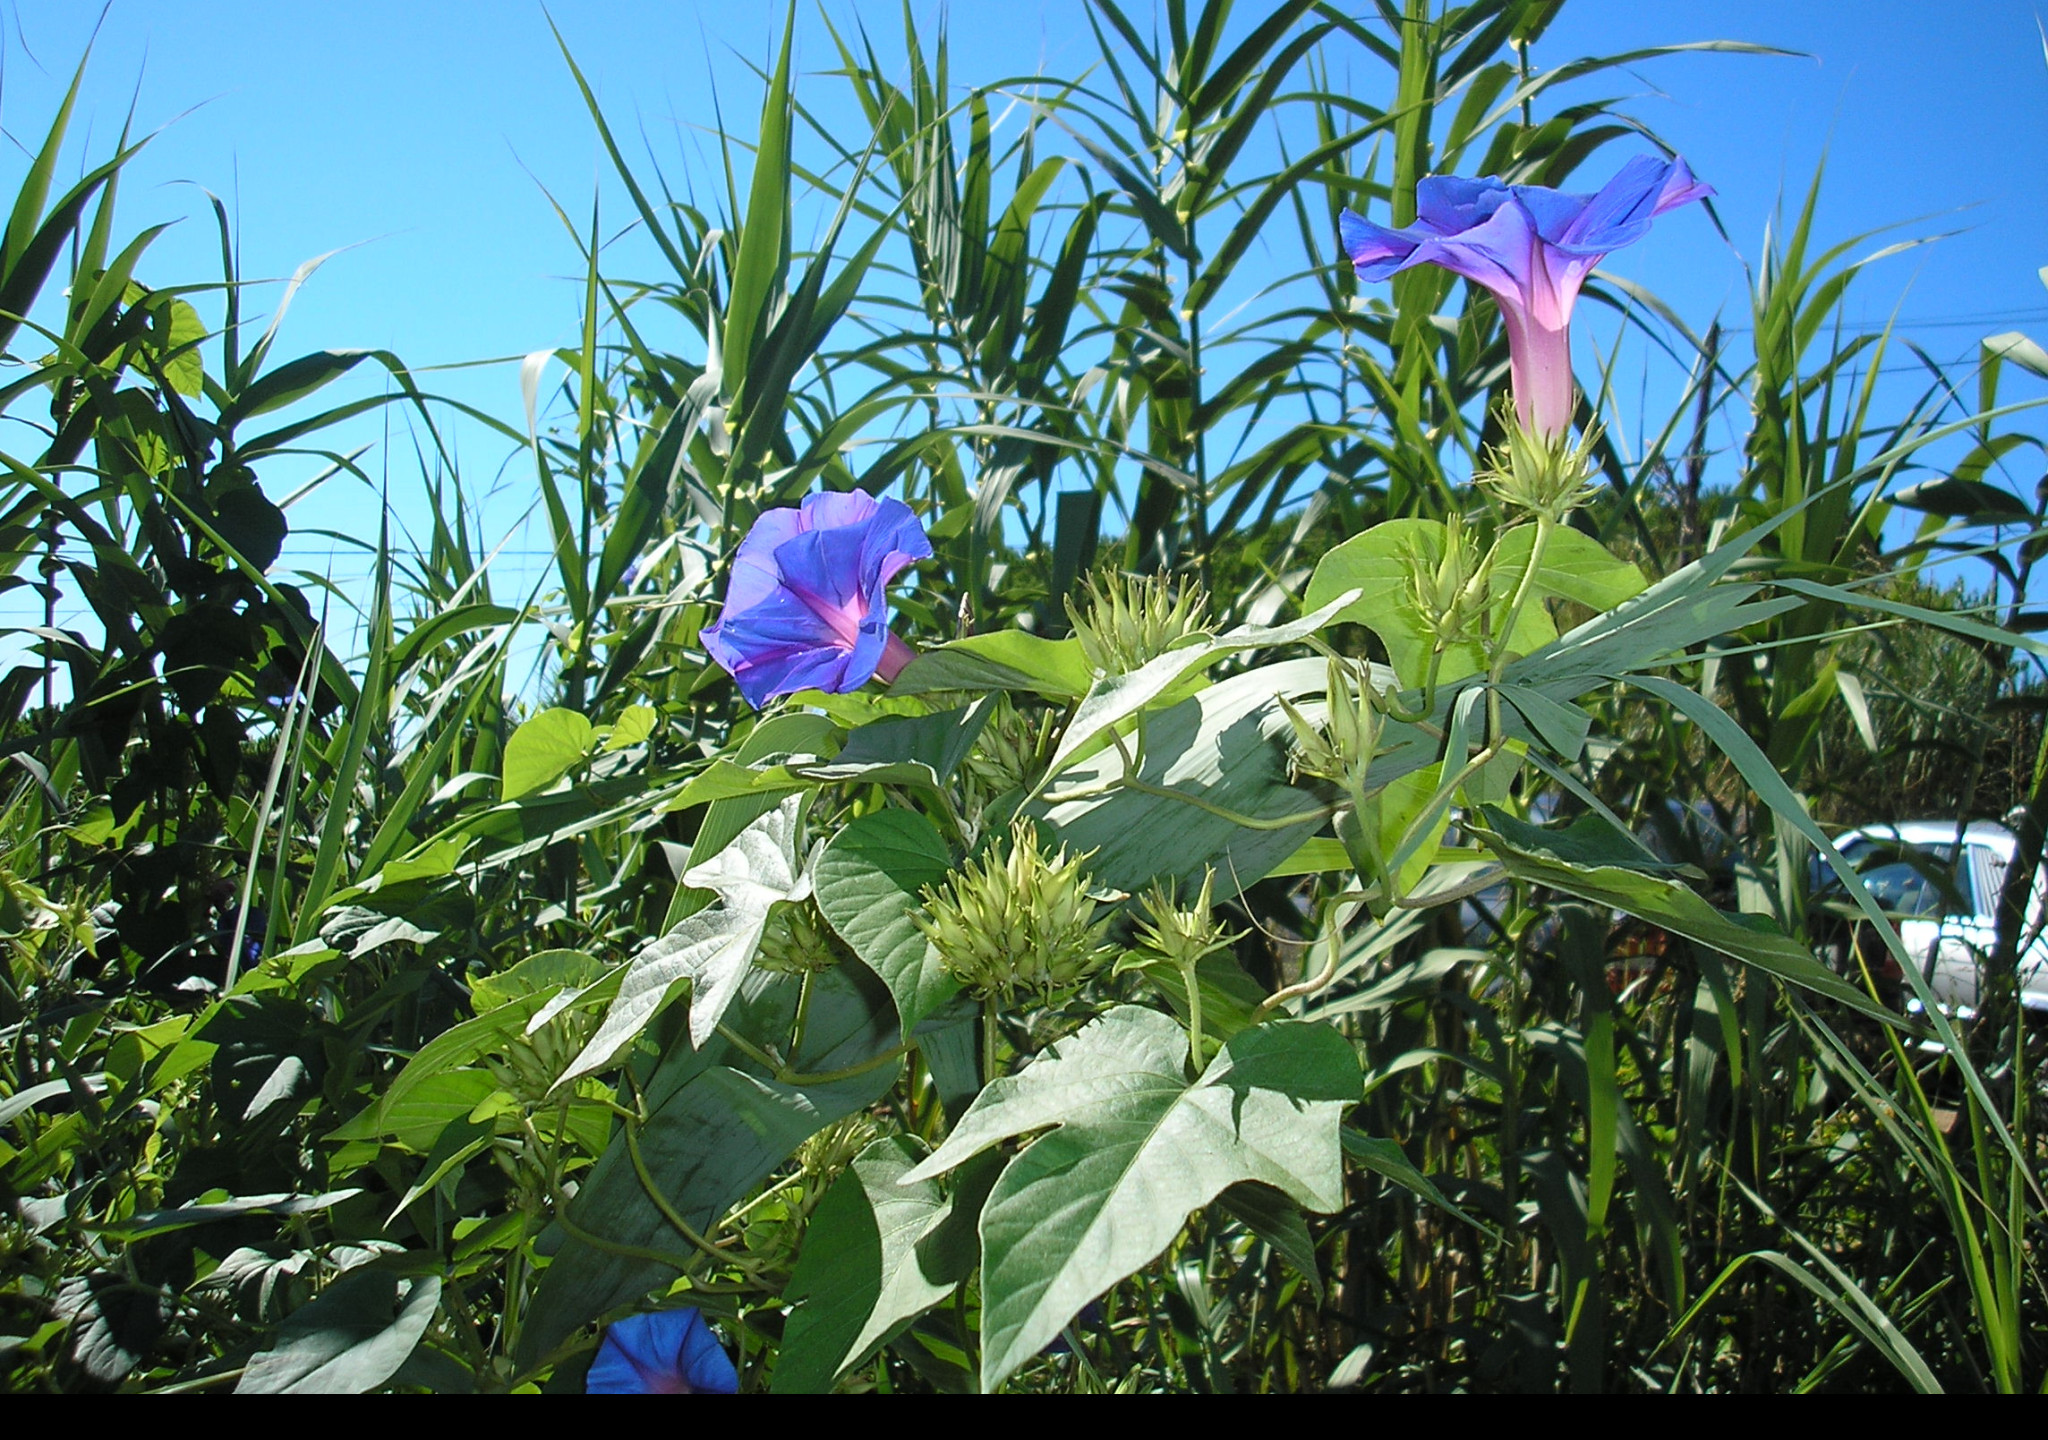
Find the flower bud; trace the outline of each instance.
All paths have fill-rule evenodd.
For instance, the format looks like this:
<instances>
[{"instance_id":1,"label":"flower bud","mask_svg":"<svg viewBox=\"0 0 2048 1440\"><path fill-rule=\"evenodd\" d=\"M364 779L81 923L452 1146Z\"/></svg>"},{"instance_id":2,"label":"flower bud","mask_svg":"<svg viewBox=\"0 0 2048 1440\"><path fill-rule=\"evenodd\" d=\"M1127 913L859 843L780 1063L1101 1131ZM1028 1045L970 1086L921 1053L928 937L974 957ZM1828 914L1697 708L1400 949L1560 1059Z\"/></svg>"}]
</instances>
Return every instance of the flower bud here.
<instances>
[{"instance_id":1,"label":"flower bud","mask_svg":"<svg viewBox=\"0 0 2048 1440\"><path fill-rule=\"evenodd\" d=\"M1049 858L1042 850L1035 824L1022 818L1012 824L1008 858L999 860L993 852L969 861L943 884L924 889L925 912L912 918L933 945L945 970L981 999L1000 994L1008 1000L1019 987L1048 996L1077 983L1097 968L1108 953L1101 943L1108 919L1096 919L1097 897L1090 892L1083 864L1088 856L1069 858L1064 846Z\"/></svg>"},{"instance_id":2,"label":"flower bud","mask_svg":"<svg viewBox=\"0 0 2048 1440\"><path fill-rule=\"evenodd\" d=\"M542 1103L597 1029L602 1011L574 1006L559 1013L531 1034L515 1033L504 1039L499 1055L484 1057L484 1065L504 1089L525 1105L534 1106Z\"/></svg>"},{"instance_id":3,"label":"flower bud","mask_svg":"<svg viewBox=\"0 0 2048 1440\"><path fill-rule=\"evenodd\" d=\"M1130 577L1113 572L1086 581L1084 601L1077 607L1071 599L1066 603L1073 631L1090 665L1100 674L1129 673L1193 635L1207 635L1207 595L1197 586L1183 587L1177 597L1168 576Z\"/></svg>"},{"instance_id":4,"label":"flower bud","mask_svg":"<svg viewBox=\"0 0 2048 1440\"><path fill-rule=\"evenodd\" d=\"M1297 743L1289 759L1291 776L1308 775L1333 782L1351 793L1362 793L1369 768L1375 756L1383 724L1378 692L1366 675L1354 690L1352 664L1334 655L1329 659L1324 723L1318 728L1284 697L1277 697L1294 730Z\"/></svg>"},{"instance_id":5,"label":"flower bud","mask_svg":"<svg viewBox=\"0 0 2048 1440\"><path fill-rule=\"evenodd\" d=\"M1049 752L1055 717L1049 710L1033 717L1020 711L1005 697L978 735L974 748L963 768L977 795L991 801L1014 790L1027 788L1037 780Z\"/></svg>"},{"instance_id":6,"label":"flower bud","mask_svg":"<svg viewBox=\"0 0 2048 1440\"><path fill-rule=\"evenodd\" d=\"M840 961L829 932L820 922L812 904L780 904L768 920L753 962L767 970L788 973L816 973L833 967Z\"/></svg>"},{"instance_id":7,"label":"flower bud","mask_svg":"<svg viewBox=\"0 0 2048 1440\"><path fill-rule=\"evenodd\" d=\"M1173 888L1167 883L1156 883L1140 902L1147 918L1138 925L1132 948L1132 966L1119 968L1139 968L1164 961L1189 976L1202 959L1231 945L1243 932L1230 932L1215 919L1212 900L1214 868L1205 871L1202 887L1192 907L1184 909L1176 905Z\"/></svg>"},{"instance_id":8,"label":"flower bud","mask_svg":"<svg viewBox=\"0 0 2048 1440\"><path fill-rule=\"evenodd\" d=\"M1408 574L1408 598L1425 631L1442 647L1471 638L1471 629L1487 607L1489 592L1488 568L1459 516L1453 513L1445 522L1441 554L1434 560L1418 548L1409 548L1401 555Z\"/></svg>"}]
</instances>

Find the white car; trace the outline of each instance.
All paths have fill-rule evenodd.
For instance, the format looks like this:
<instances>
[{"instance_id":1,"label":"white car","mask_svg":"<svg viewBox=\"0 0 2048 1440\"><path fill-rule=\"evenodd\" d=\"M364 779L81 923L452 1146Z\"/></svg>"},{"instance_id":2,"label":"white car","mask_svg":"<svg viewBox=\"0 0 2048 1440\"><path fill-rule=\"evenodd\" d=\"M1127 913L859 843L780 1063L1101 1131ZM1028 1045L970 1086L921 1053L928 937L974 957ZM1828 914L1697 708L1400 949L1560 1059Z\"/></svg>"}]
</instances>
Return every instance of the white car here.
<instances>
[{"instance_id":1,"label":"white car","mask_svg":"<svg viewBox=\"0 0 2048 1440\"><path fill-rule=\"evenodd\" d=\"M2017 845L2011 830L1992 822L1917 821L1859 827L1835 837L1836 846L1855 867L1881 908L1894 917L1906 951L1918 961L1936 999L1965 1013L1976 1006L1984 966L1996 947L1996 909ZM2021 1004L2031 1011L2048 1012L2048 935L2044 935L2044 917L2048 917L2048 877L2037 871L2021 948ZM1857 946L1879 979L1904 980L1887 950L1866 940ZM1847 902L1838 881L1823 864L1815 896L1836 908ZM1845 946L1835 958L1847 962Z\"/></svg>"}]
</instances>

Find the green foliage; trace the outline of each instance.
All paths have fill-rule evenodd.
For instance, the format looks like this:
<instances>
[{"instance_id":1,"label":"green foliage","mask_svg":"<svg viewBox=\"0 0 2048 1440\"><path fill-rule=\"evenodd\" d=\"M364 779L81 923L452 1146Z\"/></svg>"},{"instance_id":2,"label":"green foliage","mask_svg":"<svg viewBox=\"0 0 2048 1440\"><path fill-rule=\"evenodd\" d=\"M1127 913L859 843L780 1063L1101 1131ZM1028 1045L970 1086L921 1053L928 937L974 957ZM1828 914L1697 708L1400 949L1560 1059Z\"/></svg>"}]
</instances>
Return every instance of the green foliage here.
<instances>
[{"instance_id":1,"label":"green foliage","mask_svg":"<svg viewBox=\"0 0 2048 1440\"><path fill-rule=\"evenodd\" d=\"M0 466L0 581L45 607L0 690L0 1244L5 1373L13 1390L575 1390L606 1323L660 1301L709 1316L751 1391L2038 1389L2044 1371L2039 1046L2013 984L2048 807L2029 581L2045 519L1998 468L2030 446L1999 386L2048 367L2025 336L1987 338L1974 415L1942 422L1953 384L1890 416L1874 380L1888 340L1835 325L1859 262L1815 239L1813 193L1759 262L1749 361L1667 319L1694 372L1647 456L1630 466L1581 413L1599 493L1526 454L1521 488L1475 480L1496 450L1506 342L1492 298L1426 267L1364 289L1334 248L1340 207L1410 219L1419 178L1451 170L1563 185L1637 122L1568 86L1665 51L1538 64L1554 0L1380 7L1164 5L1158 34L1096 0L1087 76L960 86L939 37L831 32L839 73L798 80L792 14L745 136L725 132L709 179L632 164L571 59L615 182L583 219L558 206L584 287L577 342L525 359L523 424L472 415L531 462L554 571L532 595L496 596L473 488L438 436L445 410L388 354L275 350L291 288L253 340L224 209L217 281L146 285L152 231L116 238L125 137L53 203L72 100L26 164L0 246L1 404L43 448ZM910 503L936 550L894 593L896 632L920 651L892 684L749 711L700 646L738 542L762 510L855 487ZM2017 814L2018 839L1981 1014L1945 1014L1896 928L1814 820L1892 819L1906 795L1945 815ZM382 525L362 594L280 580L279 456L330 449L341 422L397 402L419 423L431 520L409 554ZM1924 1007L1914 1019L1815 957L1804 894L1817 855ZM802 100L814 84L848 85L868 133L832 134ZM1946 592L1922 568L1961 553L1986 567L1988 593ZM1747 437L1708 485L1707 435L1727 412ZM58 592L88 604L94 630L55 628Z\"/></svg>"}]
</instances>

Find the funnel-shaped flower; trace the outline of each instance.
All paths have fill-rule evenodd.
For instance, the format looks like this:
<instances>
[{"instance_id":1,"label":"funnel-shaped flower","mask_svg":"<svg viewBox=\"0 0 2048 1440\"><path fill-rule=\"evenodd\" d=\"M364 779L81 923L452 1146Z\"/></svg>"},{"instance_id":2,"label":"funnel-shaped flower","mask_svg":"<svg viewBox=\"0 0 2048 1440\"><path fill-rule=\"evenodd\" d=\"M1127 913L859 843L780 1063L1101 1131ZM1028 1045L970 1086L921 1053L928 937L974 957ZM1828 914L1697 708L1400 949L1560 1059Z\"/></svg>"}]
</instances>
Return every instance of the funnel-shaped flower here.
<instances>
[{"instance_id":1,"label":"funnel-shaped flower","mask_svg":"<svg viewBox=\"0 0 2048 1440\"><path fill-rule=\"evenodd\" d=\"M1606 254L1645 236L1655 215L1714 192L1694 179L1683 161L1640 156L1629 161L1596 195L1569 194L1544 187L1507 184L1492 178L1429 177L1417 184L1417 221L1401 230L1376 225L1346 210L1341 219L1342 241L1361 278L1378 281L1417 264L1434 263L1494 293L1509 339L1514 400L1522 427L1541 435L1563 435L1573 412L1568 323L1574 301L1587 275Z\"/></svg>"},{"instance_id":2,"label":"funnel-shaped flower","mask_svg":"<svg viewBox=\"0 0 2048 1440\"><path fill-rule=\"evenodd\" d=\"M600 1348L587 1373L586 1394L735 1394L739 1385L734 1364L695 1308L681 1308L629 1316L607 1327Z\"/></svg>"},{"instance_id":3,"label":"funnel-shaped flower","mask_svg":"<svg viewBox=\"0 0 2048 1440\"><path fill-rule=\"evenodd\" d=\"M799 509L779 508L762 513L736 552L721 620L700 632L706 649L734 678L746 699L758 709L776 696L814 688L842 694L856 689L877 673L891 681L914 653L888 630L887 586L902 569L932 554L930 542L912 511L902 502L855 492L810 495Z\"/></svg>"}]
</instances>

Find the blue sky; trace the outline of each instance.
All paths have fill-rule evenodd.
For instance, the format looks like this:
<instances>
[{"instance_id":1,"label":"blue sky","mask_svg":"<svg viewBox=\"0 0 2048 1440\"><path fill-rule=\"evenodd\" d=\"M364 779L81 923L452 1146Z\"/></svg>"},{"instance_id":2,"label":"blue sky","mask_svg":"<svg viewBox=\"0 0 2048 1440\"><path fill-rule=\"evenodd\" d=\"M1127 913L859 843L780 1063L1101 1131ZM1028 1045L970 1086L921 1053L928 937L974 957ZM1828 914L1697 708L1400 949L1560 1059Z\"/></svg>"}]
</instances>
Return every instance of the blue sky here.
<instances>
[{"instance_id":1,"label":"blue sky","mask_svg":"<svg viewBox=\"0 0 2048 1440\"><path fill-rule=\"evenodd\" d=\"M216 273L215 240L196 185L223 195L239 219L245 273L282 277L307 258L340 249L293 303L282 353L321 347L386 346L418 368L521 354L575 339L578 257L541 190L585 214L603 159L547 22L551 14L619 129L643 126L666 164L686 155L710 177L715 85L733 129L750 134L756 103L747 64L766 59L781 7L565 0L548 7L505 0L360 0L320 7L196 0L114 0L99 31L77 127L100 156L133 102L142 128L165 127L125 184L124 227L178 218L142 273L163 283ZM1687 40L1739 39L1805 52L1805 58L1698 55L1647 62L1580 87L1579 96L1618 95L1717 188L1727 244L1699 212L1667 217L1651 240L1612 259L1610 269L1659 290L1690 323L1744 323L1745 269L1780 198L1800 196L1824 151L1829 164L1820 230L1829 241L1907 221L1892 237L1959 232L1873 268L1853 290L1852 320L1879 324L1897 310L1906 333L1944 360L1968 359L1982 335L2019 327L2048 335L2048 292L2035 272L2048 261L2048 69L2032 8L2013 0L1681 4L1671 0L1573 0L1536 50L1539 62ZM960 0L950 8L955 80L979 81L1036 68L1073 72L1093 55L1079 0ZM74 0L41 0L6 7L0 124L18 144L36 143L99 12ZM437 387L517 423L516 362L434 375ZM365 494L333 485L294 522L364 534ZM799 68L823 72L837 59L812 8L799 16ZM461 432L469 481L487 481L508 458L502 440ZM515 460L489 516L508 524L523 507L527 469ZM830 14L893 28L895 6L830 2ZM843 114L836 81L820 74L804 93L830 118ZM408 445L389 457L398 501L418 484ZM319 568L334 544L305 533L287 553ZM1670 408L1672 377L1648 374L1648 411ZM1636 406L1625 374L1618 425L1626 433ZM916 0L921 24L935 25L939 7Z\"/></svg>"}]
</instances>

